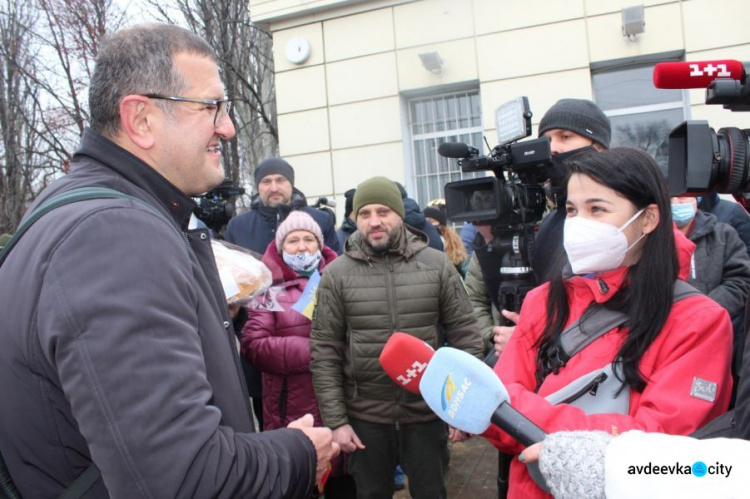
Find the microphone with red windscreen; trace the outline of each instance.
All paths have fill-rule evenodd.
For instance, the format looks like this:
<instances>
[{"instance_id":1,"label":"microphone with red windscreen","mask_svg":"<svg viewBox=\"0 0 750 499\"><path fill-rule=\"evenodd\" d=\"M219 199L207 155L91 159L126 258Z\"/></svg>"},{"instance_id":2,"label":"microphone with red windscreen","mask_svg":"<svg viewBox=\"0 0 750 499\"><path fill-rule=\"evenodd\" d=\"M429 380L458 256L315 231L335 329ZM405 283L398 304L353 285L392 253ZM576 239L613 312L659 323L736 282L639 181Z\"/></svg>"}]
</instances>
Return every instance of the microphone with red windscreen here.
<instances>
[{"instance_id":1,"label":"microphone with red windscreen","mask_svg":"<svg viewBox=\"0 0 750 499\"><path fill-rule=\"evenodd\" d=\"M399 332L394 332L387 342L379 358L379 362L388 376L403 388L415 394L420 394L419 384L425 368L435 353L434 349L424 341L405 333Z\"/></svg>"},{"instance_id":2,"label":"microphone with red windscreen","mask_svg":"<svg viewBox=\"0 0 750 499\"><path fill-rule=\"evenodd\" d=\"M668 89L707 88L712 81L718 78L725 78L744 81L746 76L743 63L736 60L717 60L713 61L679 62L663 62L655 65L653 75L653 80L655 88Z\"/></svg>"}]
</instances>

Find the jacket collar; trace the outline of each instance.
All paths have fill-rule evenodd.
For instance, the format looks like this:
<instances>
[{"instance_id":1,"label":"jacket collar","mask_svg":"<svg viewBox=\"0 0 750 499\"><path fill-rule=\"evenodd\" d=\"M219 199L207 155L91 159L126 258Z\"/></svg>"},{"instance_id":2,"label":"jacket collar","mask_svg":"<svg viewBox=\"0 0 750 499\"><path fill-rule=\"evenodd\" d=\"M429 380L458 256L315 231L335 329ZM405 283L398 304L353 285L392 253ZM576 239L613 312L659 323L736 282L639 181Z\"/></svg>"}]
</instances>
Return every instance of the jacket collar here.
<instances>
[{"instance_id":1,"label":"jacket collar","mask_svg":"<svg viewBox=\"0 0 750 499\"><path fill-rule=\"evenodd\" d=\"M417 253L428 247L428 238L424 233L404 223L397 239L387 253L389 255L394 255L409 259ZM357 229L347 240L345 244L344 253L353 258L366 261L379 261L383 259L383 255L374 253L364 239L361 233Z\"/></svg>"},{"instance_id":2,"label":"jacket collar","mask_svg":"<svg viewBox=\"0 0 750 499\"><path fill-rule=\"evenodd\" d=\"M583 276L574 276L566 280L566 286L571 289L568 296L588 294L592 299L598 303L604 303L610 300L621 289L627 285L628 267L623 267L602 273ZM570 275L570 269L569 264L565 266L564 276Z\"/></svg>"},{"instance_id":3,"label":"jacket collar","mask_svg":"<svg viewBox=\"0 0 750 499\"><path fill-rule=\"evenodd\" d=\"M154 169L131 153L105 137L87 128L84 132L79 146L74 154L71 166L71 172L84 167L78 162L85 157L89 157L123 177L161 202L183 231L187 230L191 215L197 207L197 203L189 196L182 192Z\"/></svg>"}]
</instances>

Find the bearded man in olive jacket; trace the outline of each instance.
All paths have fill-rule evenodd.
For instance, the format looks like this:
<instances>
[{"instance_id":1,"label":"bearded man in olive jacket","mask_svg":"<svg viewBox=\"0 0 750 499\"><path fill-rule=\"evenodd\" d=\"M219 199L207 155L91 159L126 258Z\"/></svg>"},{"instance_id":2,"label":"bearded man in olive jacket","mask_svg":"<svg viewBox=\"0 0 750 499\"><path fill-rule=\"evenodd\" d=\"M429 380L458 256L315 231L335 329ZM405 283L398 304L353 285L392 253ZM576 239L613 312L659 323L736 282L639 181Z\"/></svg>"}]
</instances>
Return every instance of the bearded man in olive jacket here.
<instances>
[{"instance_id":1,"label":"bearded man in olive jacket","mask_svg":"<svg viewBox=\"0 0 750 499\"><path fill-rule=\"evenodd\" d=\"M311 334L311 351L313 382L324 423L334 430L334 439L350 457L350 470L356 480L358 498L391 498L393 494L393 469L400 463L408 477L411 496L417 498L446 498L444 479L448 457L448 428L429 408L421 397L408 392L389 379L377 359L394 331L406 332L437 348L441 343L439 330L442 324L448 344L477 356L482 354L482 340L460 277L444 253L428 247L426 235L402 223L405 211L399 190L392 181L383 177L373 177L358 186L352 203L358 229L346 242L343 255L327 267L318 290L318 302Z\"/></svg>"}]
</instances>

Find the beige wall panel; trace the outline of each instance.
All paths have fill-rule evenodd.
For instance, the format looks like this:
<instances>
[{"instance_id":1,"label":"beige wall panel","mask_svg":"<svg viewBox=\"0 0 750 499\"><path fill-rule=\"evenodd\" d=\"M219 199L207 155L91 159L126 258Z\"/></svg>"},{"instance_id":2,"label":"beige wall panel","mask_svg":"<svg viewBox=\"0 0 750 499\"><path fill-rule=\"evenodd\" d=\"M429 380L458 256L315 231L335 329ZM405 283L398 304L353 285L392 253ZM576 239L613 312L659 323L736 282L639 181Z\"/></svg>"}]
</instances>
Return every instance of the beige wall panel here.
<instances>
[{"instance_id":1,"label":"beige wall panel","mask_svg":"<svg viewBox=\"0 0 750 499\"><path fill-rule=\"evenodd\" d=\"M631 41L622 35L622 22L620 13L595 17L588 19L590 58L592 62L639 56L643 55L683 49L683 39L679 4L668 4L668 5L653 7L645 9L645 32L636 36L636 41Z\"/></svg>"},{"instance_id":2,"label":"beige wall panel","mask_svg":"<svg viewBox=\"0 0 750 499\"><path fill-rule=\"evenodd\" d=\"M473 36L472 0L425 0L395 7L394 10L396 45L399 49Z\"/></svg>"},{"instance_id":3,"label":"beige wall panel","mask_svg":"<svg viewBox=\"0 0 750 499\"><path fill-rule=\"evenodd\" d=\"M477 37L477 48L480 80L485 81L552 72L588 66L587 46L585 25L582 19L520 30Z\"/></svg>"},{"instance_id":4,"label":"beige wall panel","mask_svg":"<svg viewBox=\"0 0 750 499\"><path fill-rule=\"evenodd\" d=\"M726 46L750 43L750 0L691 0L682 3L685 27L686 51L691 52Z\"/></svg>"},{"instance_id":5,"label":"beige wall panel","mask_svg":"<svg viewBox=\"0 0 750 499\"><path fill-rule=\"evenodd\" d=\"M382 9L374 11L332 20L325 22L323 26L325 37L325 55L328 62L394 50L395 48L393 17L392 9Z\"/></svg>"},{"instance_id":6,"label":"beige wall panel","mask_svg":"<svg viewBox=\"0 0 750 499\"><path fill-rule=\"evenodd\" d=\"M327 106L326 93L326 84L324 66L320 65L293 71L278 73L275 77L277 105L277 112L281 114L323 107Z\"/></svg>"},{"instance_id":7,"label":"beige wall panel","mask_svg":"<svg viewBox=\"0 0 750 499\"><path fill-rule=\"evenodd\" d=\"M253 22L261 22L271 18L275 18L296 13L300 13L318 8L329 8L346 4L349 0L253 0L249 0L250 10Z\"/></svg>"},{"instance_id":8,"label":"beige wall panel","mask_svg":"<svg viewBox=\"0 0 750 499\"><path fill-rule=\"evenodd\" d=\"M332 106L334 105L379 98L398 94L396 59L393 52L375 55L328 64L326 66L328 86L328 100Z\"/></svg>"},{"instance_id":9,"label":"beige wall panel","mask_svg":"<svg viewBox=\"0 0 750 499\"><path fill-rule=\"evenodd\" d=\"M322 26L320 22L282 31L277 31L273 33L273 54L276 73L289 70L325 63L323 43ZM295 37L301 37L306 39L310 43L311 49L309 58L303 64L294 64L287 60L285 53L285 49L288 41Z\"/></svg>"},{"instance_id":10,"label":"beige wall panel","mask_svg":"<svg viewBox=\"0 0 750 499\"><path fill-rule=\"evenodd\" d=\"M474 19L477 35L485 34L573 19L583 17L584 13L582 0L474 0Z\"/></svg>"},{"instance_id":11,"label":"beige wall panel","mask_svg":"<svg viewBox=\"0 0 750 499\"><path fill-rule=\"evenodd\" d=\"M331 136L332 149L339 149L397 141L401 141L401 124L399 98L395 97L338 106L330 108Z\"/></svg>"},{"instance_id":12,"label":"beige wall panel","mask_svg":"<svg viewBox=\"0 0 750 499\"><path fill-rule=\"evenodd\" d=\"M331 158L329 152L320 153L295 156L286 156L285 159L291 164L295 171L295 186L305 194L308 200L308 204L314 204L318 197L323 196L330 196L333 192L333 175L331 165Z\"/></svg>"},{"instance_id":13,"label":"beige wall panel","mask_svg":"<svg viewBox=\"0 0 750 499\"><path fill-rule=\"evenodd\" d=\"M527 96L532 113L532 123L537 124L548 109L561 98L575 98L592 99L592 93L590 72L585 69L581 69L545 75L498 81L483 84L481 88L483 124L484 128L492 131L487 137L491 144L493 140L497 140L495 129L495 111L498 106L520 96Z\"/></svg>"},{"instance_id":14,"label":"beige wall panel","mask_svg":"<svg viewBox=\"0 0 750 499\"><path fill-rule=\"evenodd\" d=\"M621 15L621 10L626 7L630 7L642 4L646 7L668 3L678 3L678 0L584 0L585 11L588 16L593 16L603 14L607 14L615 12L619 15ZM648 23L648 16L645 21ZM648 24L646 26L648 30Z\"/></svg>"},{"instance_id":15,"label":"beige wall panel","mask_svg":"<svg viewBox=\"0 0 750 499\"><path fill-rule=\"evenodd\" d=\"M401 91L432 87L466 81L476 80L478 76L476 53L476 46L473 38L397 51L399 87ZM418 53L437 51L445 62L439 74L432 73L424 67Z\"/></svg>"},{"instance_id":16,"label":"beige wall panel","mask_svg":"<svg viewBox=\"0 0 750 499\"><path fill-rule=\"evenodd\" d=\"M735 127L743 129L750 129L750 113L746 112L732 112L719 105L710 105L700 104L702 105L692 106L691 110L692 120L707 120L711 126L716 130L726 127Z\"/></svg>"},{"instance_id":17,"label":"beige wall panel","mask_svg":"<svg viewBox=\"0 0 750 499\"><path fill-rule=\"evenodd\" d=\"M280 151L282 156L289 156L323 151L329 149L327 109L308 111L278 116Z\"/></svg>"},{"instance_id":18,"label":"beige wall panel","mask_svg":"<svg viewBox=\"0 0 750 499\"><path fill-rule=\"evenodd\" d=\"M395 142L364 147L337 150L332 153L335 192L341 194L352 188L356 188L359 183L373 176L380 175L404 183L403 148L401 142ZM340 195L340 201L343 206L344 197Z\"/></svg>"}]
</instances>

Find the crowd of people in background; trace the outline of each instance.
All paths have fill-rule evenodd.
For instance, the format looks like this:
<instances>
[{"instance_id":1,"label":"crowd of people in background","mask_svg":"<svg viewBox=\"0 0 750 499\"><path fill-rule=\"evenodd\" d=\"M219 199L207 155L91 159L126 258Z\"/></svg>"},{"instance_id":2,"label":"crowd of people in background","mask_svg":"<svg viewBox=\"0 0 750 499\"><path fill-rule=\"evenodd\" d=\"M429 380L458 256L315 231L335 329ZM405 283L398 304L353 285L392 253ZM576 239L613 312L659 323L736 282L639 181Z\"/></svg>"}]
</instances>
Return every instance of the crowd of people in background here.
<instances>
[{"instance_id":1,"label":"crowd of people in background","mask_svg":"<svg viewBox=\"0 0 750 499\"><path fill-rule=\"evenodd\" d=\"M591 471L590 481L569 479L582 448L593 449L586 465L598 470L607 454L622 433L631 433L637 445L646 445L633 430L687 436L736 407L742 422L750 397L742 376L750 285L750 218L742 207L708 192L699 197L669 197L664 177L654 159L640 149L611 148L611 122L593 101L561 98L542 116L537 134L550 140L552 157L546 191L550 206L535 234L530 256L534 286L512 310L498 296L505 276L496 271L498 220L452 223L444 199L414 200L397 179L374 176L345 191L344 215L338 229L331 214L312 207L295 184L295 168L282 157L267 158L254 168L255 193L248 210L231 219L221 237L190 224L196 197L222 182L221 143L235 135L214 53L203 39L179 27L146 23L120 31L101 47L90 88L91 126L84 133L68 174L43 192L28 211L87 187L111 189L50 211L14 242L0 274L0 400L0 447L4 467L22 496L216 497L391 498L407 476L411 498L445 498L450 444L471 437L442 422L421 397L390 381L377 359L396 330L417 337L435 349L450 345L490 364L507 388L513 405L548 433L573 430L528 451L495 425L482 435L512 460L497 480L507 497L545 497L550 490L563 497L603 497L604 474ZM277 307L227 306L210 245L212 235L252 251L270 271ZM538 459L546 483L540 483L526 468ZM297 306L307 298L309 314Z\"/></svg>"}]
</instances>

